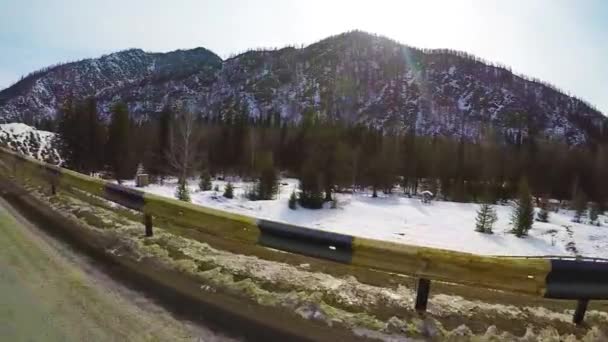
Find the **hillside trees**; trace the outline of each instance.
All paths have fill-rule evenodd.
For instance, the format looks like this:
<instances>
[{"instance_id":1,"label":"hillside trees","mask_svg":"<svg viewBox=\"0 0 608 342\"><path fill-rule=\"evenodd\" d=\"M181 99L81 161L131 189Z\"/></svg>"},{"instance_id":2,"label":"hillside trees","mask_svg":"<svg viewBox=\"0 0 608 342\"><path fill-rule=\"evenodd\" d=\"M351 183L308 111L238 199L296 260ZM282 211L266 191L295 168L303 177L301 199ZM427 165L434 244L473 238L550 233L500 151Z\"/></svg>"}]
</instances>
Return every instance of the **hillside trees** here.
<instances>
[{"instance_id":1,"label":"hillside trees","mask_svg":"<svg viewBox=\"0 0 608 342\"><path fill-rule=\"evenodd\" d=\"M246 179L255 179L272 184L279 170L301 180L301 190L298 194L302 206L321 207L323 202L333 200L336 192L343 190L368 190L377 196L381 190L389 194L398 183L406 193L415 194L428 189L441 198L454 201L479 201L486 192L490 194L490 202L504 201L517 197L519 179L526 177L530 194L563 200L573 199L572 184L577 183L577 188L602 208L608 197L608 158L606 145L570 146L536 138L498 136L489 127L475 140L434 136L417 136L412 128L404 134L359 123L349 123L334 119L339 115L314 108L300 108L302 117L298 122L284 122L279 113L263 117L253 117L242 99L232 98L233 105L212 116L205 114L216 109L168 105L159 113L150 114L151 121L129 122L126 104L115 106L111 117L102 120L97 113L94 100L78 101L66 100L56 124L61 140L59 147L68 167L83 172L96 172L107 167L121 178L127 178L132 165L143 161L147 169L155 176L174 176L182 181L203 171L212 175L238 175ZM262 197L271 197L272 187L264 187ZM132 146L131 159L120 156Z\"/></svg>"}]
</instances>

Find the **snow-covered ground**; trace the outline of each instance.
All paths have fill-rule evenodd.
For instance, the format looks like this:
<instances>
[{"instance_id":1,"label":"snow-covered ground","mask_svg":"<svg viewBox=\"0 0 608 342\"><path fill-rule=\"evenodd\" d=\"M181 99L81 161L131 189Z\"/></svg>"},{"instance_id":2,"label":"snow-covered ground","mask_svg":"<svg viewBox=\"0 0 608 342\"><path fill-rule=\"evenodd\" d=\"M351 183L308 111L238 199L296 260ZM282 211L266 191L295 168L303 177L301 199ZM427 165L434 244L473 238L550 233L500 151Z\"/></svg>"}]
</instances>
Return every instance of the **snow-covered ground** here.
<instances>
[{"instance_id":1,"label":"snow-covered ground","mask_svg":"<svg viewBox=\"0 0 608 342\"><path fill-rule=\"evenodd\" d=\"M243 196L252 183L234 181L235 199L229 199L222 197L225 181L212 181L221 188L219 192L198 190L197 180L190 180L189 185L192 203L242 214L352 235L408 244L433 247L489 255L511 255L522 256L555 255L597 257L608 258L608 217L600 216L601 227L571 222L574 213L566 210L550 214L549 223L535 222L527 238L518 238L508 233L511 210L510 206L496 205L498 220L494 226L494 235L474 232L477 204L435 201L430 204L423 204L419 199L404 197L398 194L373 198L368 194L338 194L338 208L334 209L308 210L300 207L296 210L289 210L287 203L290 193L297 188L298 181L294 179L283 179L277 199L268 201L250 201ZM176 179L169 179L163 185L152 184L141 190L163 196L175 197ZM129 181L124 184L133 187L134 181Z\"/></svg>"},{"instance_id":2,"label":"snow-covered ground","mask_svg":"<svg viewBox=\"0 0 608 342\"><path fill-rule=\"evenodd\" d=\"M40 130L22 123L8 123L6 124L0 124L0 145L5 145L15 151L39 160L61 164L61 159L57 150L52 145L55 133Z\"/></svg>"}]
</instances>

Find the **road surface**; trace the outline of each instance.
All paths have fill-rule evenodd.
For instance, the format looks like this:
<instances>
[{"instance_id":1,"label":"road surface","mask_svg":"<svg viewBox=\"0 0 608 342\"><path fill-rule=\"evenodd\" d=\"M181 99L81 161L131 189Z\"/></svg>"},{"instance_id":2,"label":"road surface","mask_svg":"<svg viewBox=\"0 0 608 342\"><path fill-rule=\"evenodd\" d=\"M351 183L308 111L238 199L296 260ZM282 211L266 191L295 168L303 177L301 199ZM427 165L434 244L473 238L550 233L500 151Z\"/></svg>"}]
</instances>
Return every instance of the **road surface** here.
<instances>
[{"instance_id":1,"label":"road surface","mask_svg":"<svg viewBox=\"0 0 608 342\"><path fill-rule=\"evenodd\" d=\"M228 339L215 334L205 328L177 318L142 295L122 286L95 269L92 262L71 251L66 245L45 235L13 210L7 203L0 199L0 341L206 341L224 341Z\"/></svg>"}]
</instances>

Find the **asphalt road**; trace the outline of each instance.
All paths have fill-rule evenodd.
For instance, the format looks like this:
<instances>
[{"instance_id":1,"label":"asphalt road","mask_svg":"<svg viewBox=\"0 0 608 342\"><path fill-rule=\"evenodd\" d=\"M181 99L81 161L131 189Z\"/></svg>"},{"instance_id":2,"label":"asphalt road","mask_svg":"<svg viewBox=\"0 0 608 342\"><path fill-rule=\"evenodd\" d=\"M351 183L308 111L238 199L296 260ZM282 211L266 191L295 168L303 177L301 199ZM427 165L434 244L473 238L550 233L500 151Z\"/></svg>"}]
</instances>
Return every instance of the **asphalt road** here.
<instances>
[{"instance_id":1,"label":"asphalt road","mask_svg":"<svg viewBox=\"0 0 608 342\"><path fill-rule=\"evenodd\" d=\"M67 246L47 236L17 213L4 201L0 199L0 341L226 341L225 337L216 334L203 327L177 318L142 295L122 286L96 270L92 262L71 251Z\"/></svg>"}]
</instances>

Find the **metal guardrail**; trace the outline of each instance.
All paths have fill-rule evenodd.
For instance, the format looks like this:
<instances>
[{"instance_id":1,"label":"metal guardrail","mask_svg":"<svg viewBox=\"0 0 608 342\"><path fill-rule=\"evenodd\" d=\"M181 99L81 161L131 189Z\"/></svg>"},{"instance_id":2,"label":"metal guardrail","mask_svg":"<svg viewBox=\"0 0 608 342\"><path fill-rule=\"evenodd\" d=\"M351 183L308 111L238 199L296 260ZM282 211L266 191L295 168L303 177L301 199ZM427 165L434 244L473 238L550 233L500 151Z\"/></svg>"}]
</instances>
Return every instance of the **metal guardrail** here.
<instances>
[{"instance_id":1,"label":"metal guardrail","mask_svg":"<svg viewBox=\"0 0 608 342\"><path fill-rule=\"evenodd\" d=\"M158 218L196 229L227 239L233 239L238 232L248 231L253 243L291 252L353 265L411 276L418 279L416 309L422 311L426 309L431 281L440 281L549 298L578 300L578 304L573 321L581 324L589 299L608 299L608 260L599 258L584 258L557 256L487 256L388 242L308 228L221 211L151 194L125 187L37 161L0 147L0 160L5 165L0 170L18 180L27 179L49 188L51 195L62 189L76 189L144 213L145 236L153 236L153 221Z\"/></svg>"},{"instance_id":2,"label":"metal guardrail","mask_svg":"<svg viewBox=\"0 0 608 342\"><path fill-rule=\"evenodd\" d=\"M608 263L608 259L606 258L589 257L581 256L574 256L552 255L528 256L521 256L499 255L493 255L494 257L507 258L530 259L563 260L571 260L589 262Z\"/></svg>"}]
</instances>

